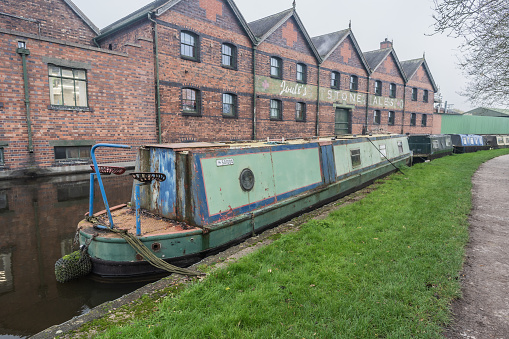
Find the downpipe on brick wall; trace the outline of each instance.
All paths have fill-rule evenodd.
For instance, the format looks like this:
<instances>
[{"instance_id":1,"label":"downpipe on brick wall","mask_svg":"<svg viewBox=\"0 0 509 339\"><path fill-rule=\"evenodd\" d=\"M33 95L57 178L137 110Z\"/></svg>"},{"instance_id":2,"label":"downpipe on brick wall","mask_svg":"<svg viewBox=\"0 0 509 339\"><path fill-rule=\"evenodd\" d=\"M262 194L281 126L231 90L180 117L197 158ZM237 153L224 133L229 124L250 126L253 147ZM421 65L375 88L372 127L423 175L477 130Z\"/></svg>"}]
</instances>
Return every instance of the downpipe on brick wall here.
<instances>
[{"instance_id":1,"label":"downpipe on brick wall","mask_svg":"<svg viewBox=\"0 0 509 339\"><path fill-rule=\"evenodd\" d=\"M367 85L366 104L365 123L363 127L362 135L364 135L368 134L368 125L369 111L369 107L370 83L370 75L368 75L367 81Z\"/></svg>"},{"instance_id":2,"label":"downpipe on brick wall","mask_svg":"<svg viewBox=\"0 0 509 339\"><path fill-rule=\"evenodd\" d=\"M317 138L319 135L319 124L320 104L320 98L321 100L320 93L320 77L321 63L318 63L318 67L317 92L317 109L315 127L315 134Z\"/></svg>"},{"instance_id":3,"label":"downpipe on brick wall","mask_svg":"<svg viewBox=\"0 0 509 339\"><path fill-rule=\"evenodd\" d=\"M19 42L16 52L21 55L22 59L23 72L24 90L24 99L26 111L26 115L28 138L28 151L33 154L34 151L33 146L31 125L30 102L28 82L28 76L26 58L31 53L26 47L25 42Z\"/></svg>"},{"instance_id":4,"label":"downpipe on brick wall","mask_svg":"<svg viewBox=\"0 0 509 339\"><path fill-rule=\"evenodd\" d=\"M160 87L159 68L158 45L158 35L157 22L151 17L151 13L148 13L148 20L154 23L154 50L155 58L156 88L156 109L157 125L158 143L162 143L161 112Z\"/></svg>"},{"instance_id":5,"label":"downpipe on brick wall","mask_svg":"<svg viewBox=\"0 0 509 339\"><path fill-rule=\"evenodd\" d=\"M256 84L256 59L257 45L254 45L253 48L253 100L253 113L252 130L253 128L252 136L252 140L256 140L257 135L256 126L257 121L256 112L257 97Z\"/></svg>"}]
</instances>

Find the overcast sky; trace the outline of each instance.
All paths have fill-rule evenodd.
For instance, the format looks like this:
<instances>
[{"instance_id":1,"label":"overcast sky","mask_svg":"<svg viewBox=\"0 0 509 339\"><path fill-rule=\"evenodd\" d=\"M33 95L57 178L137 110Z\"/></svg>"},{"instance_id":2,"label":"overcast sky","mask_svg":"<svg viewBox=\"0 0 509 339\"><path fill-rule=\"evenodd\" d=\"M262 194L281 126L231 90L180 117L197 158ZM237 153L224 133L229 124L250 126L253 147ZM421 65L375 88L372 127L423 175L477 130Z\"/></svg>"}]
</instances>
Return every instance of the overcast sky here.
<instances>
[{"instance_id":1,"label":"overcast sky","mask_svg":"<svg viewBox=\"0 0 509 339\"><path fill-rule=\"evenodd\" d=\"M443 100L455 108L465 111L473 108L466 99L458 94L463 88L466 81L460 69L456 66L459 53L458 48L460 41L443 35L435 35L429 36L432 32L433 19L432 0L358 0L354 1L336 0L297 0L297 12L310 36L312 37L337 31L347 28L351 19L352 30L360 47L363 52L379 49L381 41L387 38L394 42L394 48L400 61L420 58L425 53L426 60L436 84L440 89ZM151 0L72 0L97 27L102 28L129 14L151 2ZM253 21L279 12L291 7L293 0L234 0L247 22Z\"/></svg>"}]
</instances>

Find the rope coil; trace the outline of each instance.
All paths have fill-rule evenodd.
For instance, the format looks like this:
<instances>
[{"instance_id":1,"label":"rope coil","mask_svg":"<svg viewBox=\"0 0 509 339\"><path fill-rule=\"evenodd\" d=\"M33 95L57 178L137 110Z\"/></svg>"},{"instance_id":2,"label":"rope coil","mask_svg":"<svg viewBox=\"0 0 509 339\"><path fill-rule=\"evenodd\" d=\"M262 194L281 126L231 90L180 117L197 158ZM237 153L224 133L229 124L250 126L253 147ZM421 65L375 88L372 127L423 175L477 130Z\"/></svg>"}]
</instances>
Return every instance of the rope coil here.
<instances>
[{"instance_id":1,"label":"rope coil","mask_svg":"<svg viewBox=\"0 0 509 339\"><path fill-rule=\"evenodd\" d=\"M170 273L175 273L183 275L192 276L198 276L203 275L203 273L183 268L170 264L154 255L149 248L148 248L136 237L125 230L113 229L108 228L109 231L119 234L130 246L148 262L155 267L166 271Z\"/></svg>"}]
</instances>

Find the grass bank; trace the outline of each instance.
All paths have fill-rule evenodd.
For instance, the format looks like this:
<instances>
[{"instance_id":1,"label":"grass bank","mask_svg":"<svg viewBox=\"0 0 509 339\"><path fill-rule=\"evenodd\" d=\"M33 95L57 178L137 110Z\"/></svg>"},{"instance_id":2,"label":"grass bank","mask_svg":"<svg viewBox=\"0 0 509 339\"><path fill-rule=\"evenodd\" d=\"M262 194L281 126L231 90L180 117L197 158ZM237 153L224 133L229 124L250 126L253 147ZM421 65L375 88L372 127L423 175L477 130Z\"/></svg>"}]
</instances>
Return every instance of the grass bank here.
<instances>
[{"instance_id":1,"label":"grass bank","mask_svg":"<svg viewBox=\"0 0 509 339\"><path fill-rule=\"evenodd\" d=\"M333 212L325 219L311 221L302 226L300 232L285 234L270 245L222 269L214 270L203 280L192 284L178 294L170 294L155 300L150 300L142 306L151 310L138 320L113 325L101 336L108 338L309 338L436 338L441 336L441 327L450 320L449 303L460 295L458 275L462 265L465 245L468 240L468 215L471 208L471 177L480 164L496 156L509 153L509 150L495 150L447 157L404 169L405 174L395 174L385 179L383 185L363 199ZM121 311L133 313L141 304Z\"/></svg>"}]
</instances>

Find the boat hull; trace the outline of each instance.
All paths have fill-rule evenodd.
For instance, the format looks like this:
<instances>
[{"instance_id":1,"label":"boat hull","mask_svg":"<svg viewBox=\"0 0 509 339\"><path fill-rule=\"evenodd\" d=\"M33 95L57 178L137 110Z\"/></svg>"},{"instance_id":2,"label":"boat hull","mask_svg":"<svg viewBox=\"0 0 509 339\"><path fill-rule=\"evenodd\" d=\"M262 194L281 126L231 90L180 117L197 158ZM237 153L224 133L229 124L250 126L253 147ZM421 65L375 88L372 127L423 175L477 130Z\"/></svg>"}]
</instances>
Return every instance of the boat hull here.
<instances>
[{"instance_id":1,"label":"boat hull","mask_svg":"<svg viewBox=\"0 0 509 339\"><path fill-rule=\"evenodd\" d=\"M409 151L398 156L392 157L391 161L383 160L359 169L342 173L334 168L334 172L321 170L322 176L327 178L327 173L335 173L334 177L329 176L331 182L287 198L226 219L179 232L167 234L143 235L139 238L156 256L174 265L185 267L195 263L207 256L219 252L252 236L289 219L361 188L394 171L399 167L410 164L411 159ZM97 276L107 280L116 279L140 280L152 276L164 275L164 272L154 267L144 260L121 238L108 236L108 231L98 231L89 227L83 221L81 225L80 240L81 244L90 243L88 251L92 259L93 265L93 273ZM330 158L331 166L334 161L338 164L338 159ZM89 240L96 234L93 241Z\"/></svg>"}]
</instances>

